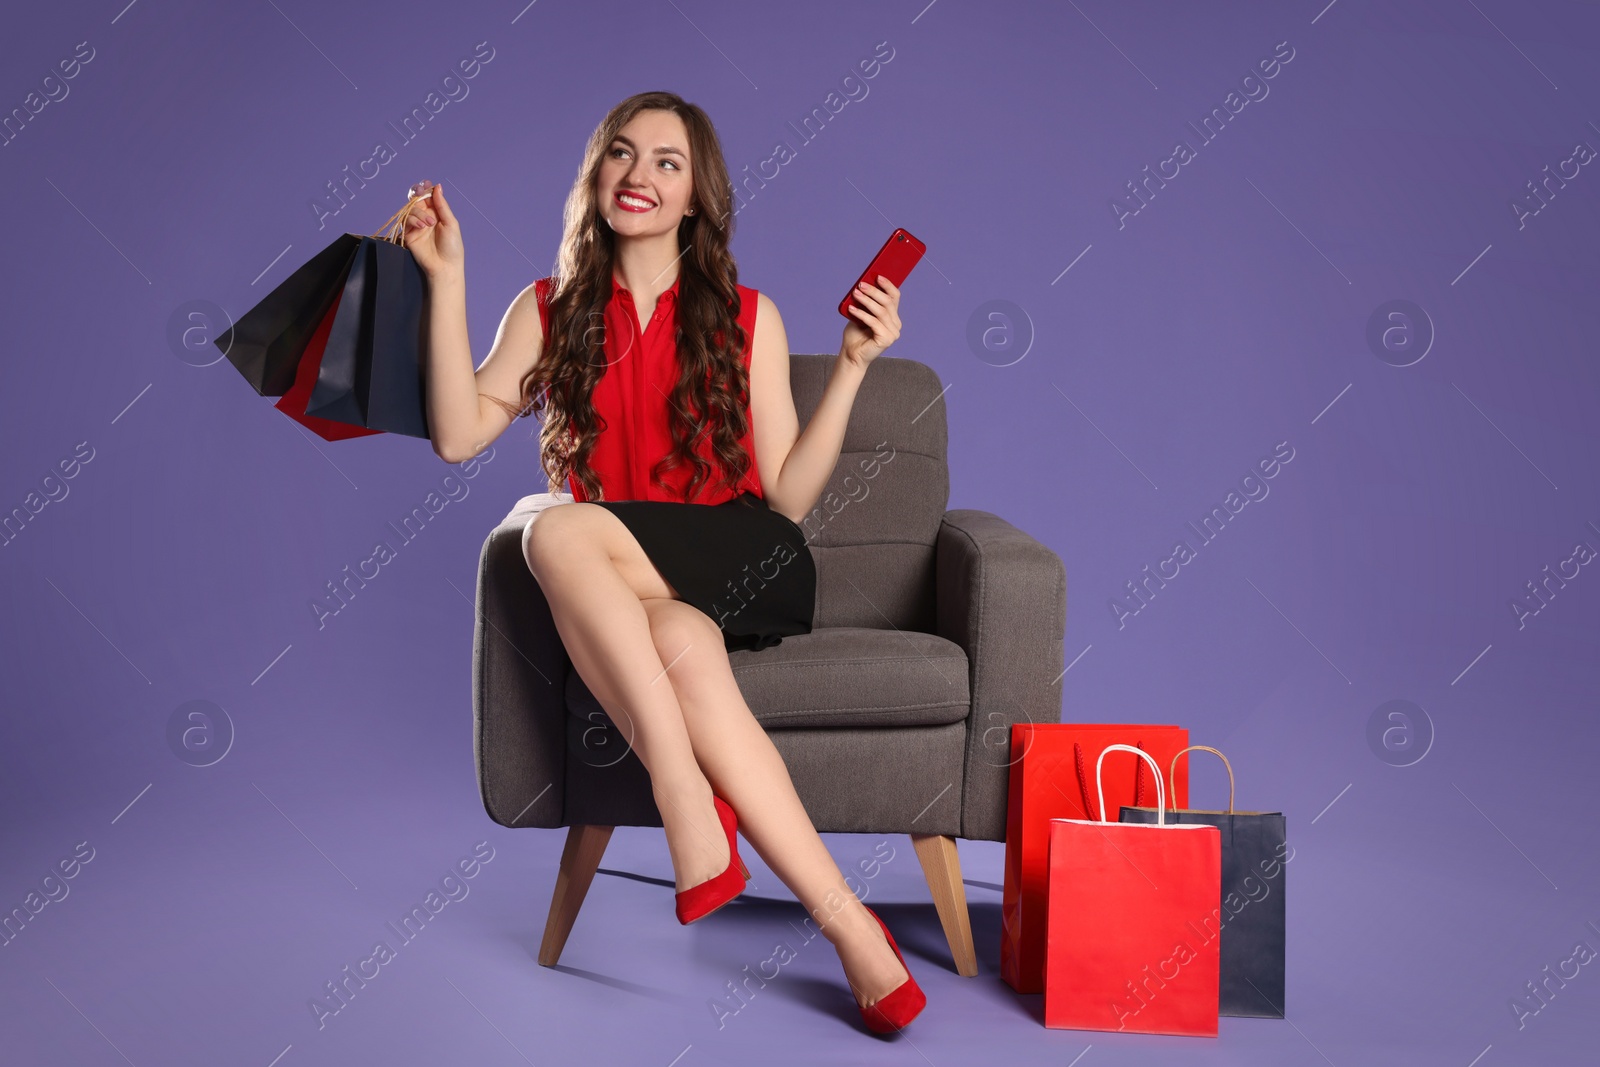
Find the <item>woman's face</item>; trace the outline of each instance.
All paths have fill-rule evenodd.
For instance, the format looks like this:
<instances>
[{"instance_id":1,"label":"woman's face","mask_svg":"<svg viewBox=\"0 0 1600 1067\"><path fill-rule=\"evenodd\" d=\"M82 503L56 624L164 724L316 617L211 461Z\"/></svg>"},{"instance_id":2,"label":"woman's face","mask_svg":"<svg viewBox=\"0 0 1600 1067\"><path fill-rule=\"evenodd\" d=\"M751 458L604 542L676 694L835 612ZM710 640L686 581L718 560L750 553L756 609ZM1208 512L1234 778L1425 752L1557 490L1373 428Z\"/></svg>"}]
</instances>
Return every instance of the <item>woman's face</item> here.
<instances>
[{"instance_id":1,"label":"woman's face","mask_svg":"<svg viewBox=\"0 0 1600 1067\"><path fill-rule=\"evenodd\" d=\"M693 188L688 133L682 120L672 111L651 109L638 112L620 131L604 153L597 179L598 211L616 233L625 236L649 236L675 231L691 203Z\"/></svg>"}]
</instances>

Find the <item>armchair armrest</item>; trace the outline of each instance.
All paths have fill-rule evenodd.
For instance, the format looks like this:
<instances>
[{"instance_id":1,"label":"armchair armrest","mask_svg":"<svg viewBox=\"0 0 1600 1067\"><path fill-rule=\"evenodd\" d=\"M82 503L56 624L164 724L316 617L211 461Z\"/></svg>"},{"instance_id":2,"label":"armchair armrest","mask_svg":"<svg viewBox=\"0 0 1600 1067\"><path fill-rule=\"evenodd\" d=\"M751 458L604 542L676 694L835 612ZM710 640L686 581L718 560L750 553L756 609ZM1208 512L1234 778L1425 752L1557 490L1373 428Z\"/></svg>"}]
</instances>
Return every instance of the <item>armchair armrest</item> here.
<instances>
[{"instance_id":1,"label":"armchair armrest","mask_svg":"<svg viewBox=\"0 0 1600 1067\"><path fill-rule=\"evenodd\" d=\"M502 826L559 827L564 825L565 771L567 736L566 683L571 664L542 591L528 569L522 549L522 532L547 495L525 497L485 540L479 561L473 651L474 752L480 791L488 815Z\"/></svg>"},{"instance_id":2,"label":"armchair armrest","mask_svg":"<svg viewBox=\"0 0 1600 1067\"><path fill-rule=\"evenodd\" d=\"M1057 553L995 514L979 510L947 510L935 541L936 633L965 649L969 662L972 709L967 742L961 837L980 840L1004 840L1012 722L1060 722L1066 598L1064 566Z\"/></svg>"}]
</instances>

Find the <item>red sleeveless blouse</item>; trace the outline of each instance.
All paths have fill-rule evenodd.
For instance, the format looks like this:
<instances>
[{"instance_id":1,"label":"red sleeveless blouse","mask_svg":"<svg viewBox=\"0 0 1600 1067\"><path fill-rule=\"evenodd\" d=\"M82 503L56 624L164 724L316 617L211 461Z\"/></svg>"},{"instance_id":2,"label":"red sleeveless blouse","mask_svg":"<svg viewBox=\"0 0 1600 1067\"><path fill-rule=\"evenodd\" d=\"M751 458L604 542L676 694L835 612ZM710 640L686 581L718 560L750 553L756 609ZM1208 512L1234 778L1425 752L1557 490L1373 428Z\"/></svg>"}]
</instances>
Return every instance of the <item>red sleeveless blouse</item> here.
<instances>
[{"instance_id":1,"label":"red sleeveless blouse","mask_svg":"<svg viewBox=\"0 0 1600 1067\"><path fill-rule=\"evenodd\" d=\"M589 461L600 481L605 501L652 500L717 505L747 491L761 498L763 494L756 465L752 422L741 443L751 457L750 468L737 488L731 492L713 480L703 485L693 501L684 498L693 471L686 465L663 473L668 490L656 486L651 479L651 466L671 453L673 443L667 415L671 394L679 374L676 340L678 281L660 295L649 324L640 325L632 294L613 276L612 294L604 311L604 352L606 364L592 396L601 429ZM740 301L738 321L747 334L743 360L747 374L750 366L759 291L737 284ZM546 345L549 340L548 301L553 279L547 277L534 283ZM714 479L722 473L706 435L696 442L693 450L711 464ZM569 475L568 487L576 502L588 500L576 478Z\"/></svg>"}]
</instances>

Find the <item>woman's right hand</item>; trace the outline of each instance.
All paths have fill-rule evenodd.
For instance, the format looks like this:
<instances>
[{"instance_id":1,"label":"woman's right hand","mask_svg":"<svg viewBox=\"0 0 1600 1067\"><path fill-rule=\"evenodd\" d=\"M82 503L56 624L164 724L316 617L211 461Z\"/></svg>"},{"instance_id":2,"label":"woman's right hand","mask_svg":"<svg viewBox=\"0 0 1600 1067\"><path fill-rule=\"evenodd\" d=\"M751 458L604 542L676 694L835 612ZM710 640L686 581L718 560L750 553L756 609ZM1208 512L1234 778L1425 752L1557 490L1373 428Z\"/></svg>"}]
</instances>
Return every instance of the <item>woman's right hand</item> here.
<instances>
[{"instance_id":1,"label":"woman's right hand","mask_svg":"<svg viewBox=\"0 0 1600 1067\"><path fill-rule=\"evenodd\" d=\"M411 196L432 194L414 207L406 219L404 242L430 280L445 272L461 272L464 267L464 251L458 222L445 197L440 184L422 182L412 187Z\"/></svg>"}]
</instances>

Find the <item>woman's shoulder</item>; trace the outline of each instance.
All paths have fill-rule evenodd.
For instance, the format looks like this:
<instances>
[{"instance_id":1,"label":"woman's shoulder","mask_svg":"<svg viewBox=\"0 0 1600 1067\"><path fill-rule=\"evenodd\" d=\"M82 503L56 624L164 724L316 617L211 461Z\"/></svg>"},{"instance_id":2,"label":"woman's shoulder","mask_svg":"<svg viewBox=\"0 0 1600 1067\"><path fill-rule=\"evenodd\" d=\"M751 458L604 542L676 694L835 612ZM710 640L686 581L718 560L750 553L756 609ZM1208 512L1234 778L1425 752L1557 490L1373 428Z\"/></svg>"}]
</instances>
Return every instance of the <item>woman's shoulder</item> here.
<instances>
[{"instance_id":1,"label":"woman's shoulder","mask_svg":"<svg viewBox=\"0 0 1600 1067\"><path fill-rule=\"evenodd\" d=\"M736 292L739 298L739 307L738 318L743 321L746 329L750 329L757 317L757 312L762 303L771 304L770 298L766 296L759 290L740 283L735 283Z\"/></svg>"},{"instance_id":2,"label":"woman's shoulder","mask_svg":"<svg viewBox=\"0 0 1600 1067\"><path fill-rule=\"evenodd\" d=\"M535 280L532 286L540 319L541 329L548 343L549 325L549 312L548 308L551 290L554 282L553 275Z\"/></svg>"},{"instance_id":3,"label":"woman's shoulder","mask_svg":"<svg viewBox=\"0 0 1600 1067\"><path fill-rule=\"evenodd\" d=\"M775 307L771 298L761 290L736 282L735 287L740 299L741 307L747 305L764 304Z\"/></svg>"}]
</instances>

